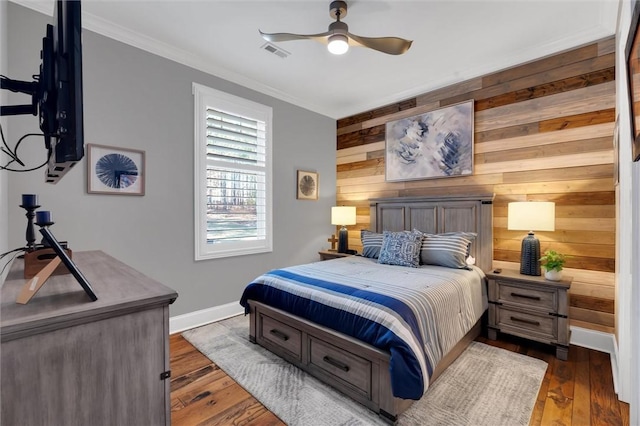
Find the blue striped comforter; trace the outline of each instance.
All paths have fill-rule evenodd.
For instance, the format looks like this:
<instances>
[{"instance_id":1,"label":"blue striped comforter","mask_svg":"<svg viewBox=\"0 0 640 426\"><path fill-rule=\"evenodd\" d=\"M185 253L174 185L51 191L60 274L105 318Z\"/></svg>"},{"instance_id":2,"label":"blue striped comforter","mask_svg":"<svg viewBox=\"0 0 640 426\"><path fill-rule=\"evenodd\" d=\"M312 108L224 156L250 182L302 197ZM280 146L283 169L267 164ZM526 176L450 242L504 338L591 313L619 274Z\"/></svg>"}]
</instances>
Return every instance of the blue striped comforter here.
<instances>
[{"instance_id":1,"label":"blue striped comforter","mask_svg":"<svg viewBox=\"0 0 640 426\"><path fill-rule=\"evenodd\" d=\"M484 275L480 269L462 270L433 266L414 268L378 264L375 259L353 256L344 258L273 270L260 276L245 288L240 303L249 312L248 300L256 300L351 336L390 353L390 373L393 396L406 399L420 399L428 388L429 378L438 362L473 326L487 307L487 301Z\"/></svg>"}]
</instances>

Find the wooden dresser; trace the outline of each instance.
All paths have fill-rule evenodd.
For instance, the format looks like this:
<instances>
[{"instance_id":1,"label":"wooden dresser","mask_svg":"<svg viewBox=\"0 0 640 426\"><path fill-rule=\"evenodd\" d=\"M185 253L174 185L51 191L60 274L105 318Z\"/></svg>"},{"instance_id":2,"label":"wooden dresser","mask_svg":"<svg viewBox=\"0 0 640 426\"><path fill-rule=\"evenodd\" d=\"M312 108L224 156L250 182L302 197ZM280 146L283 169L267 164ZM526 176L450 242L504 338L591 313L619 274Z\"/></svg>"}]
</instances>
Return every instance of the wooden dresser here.
<instances>
[{"instance_id":1,"label":"wooden dresser","mask_svg":"<svg viewBox=\"0 0 640 426\"><path fill-rule=\"evenodd\" d=\"M489 287L489 303L488 336L491 340L496 340L498 331L556 346L556 358L567 361L570 336L568 292L572 281L570 277L556 282L547 280L542 276L523 275L516 271L504 269L501 273L488 273Z\"/></svg>"},{"instance_id":2,"label":"wooden dresser","mask_svg":"<svg viewBox=\"0 0 640 426\"><path fill-rule=\"evenodd\" d=\"M103 252L74 252L73 259L96 293L99 300L92 302L71 274L52 276L27 305L16 304L15 300L24 283L22 259L16 260L1 290L0 325L1 348L0 393L1 412L0 422L3 426L24 425L170 425L169 349L168 345L169 323L169 305L178 297L175 291L147 277Z\"/></svg>"}]
</instances>

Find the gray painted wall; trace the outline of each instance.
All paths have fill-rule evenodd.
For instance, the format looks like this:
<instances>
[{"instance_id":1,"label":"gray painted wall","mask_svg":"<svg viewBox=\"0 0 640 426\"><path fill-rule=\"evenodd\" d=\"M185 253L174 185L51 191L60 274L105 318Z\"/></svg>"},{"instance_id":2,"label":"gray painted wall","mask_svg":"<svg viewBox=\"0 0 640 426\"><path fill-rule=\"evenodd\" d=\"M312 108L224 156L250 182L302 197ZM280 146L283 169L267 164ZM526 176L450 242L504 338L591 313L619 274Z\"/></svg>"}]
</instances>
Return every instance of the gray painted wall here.
<instances>
[{"instance_id":1,"label":"gray painted wall","mask_svg":"<svg viewBox=\"0 0 640 426\"><path fill-rule=\"evenodd\" d=\"M6 252L8 248L8 213L7 198L8 200L7 172L0 170L0 253ZM8 49L7 40L7 2L0 0L0 74L7 75L8 70L7 61L7 53ZM7 90L0 90L0 104L5 105L8 98ZM0 117L0 122L6 136L8 121L5 117ZM0 164L5 165L7 157L0 153ZM4 282L7 271L5 270L4 274L0 274L0 284ZM0 261L0 271L4 265L6 258Z\"/></svg>"},{"instance_id":2,"label":"gray painted wall","mask_svg":"<svg viewBox=\"0 0 640 426\"><path fill-rule=\"evenodd\" d=\"M330 224L330 208L335 202L335 120L309 111L85 30L83 34L85 142L146 150L146 193L144 197L86 194L86 163L69 172L57 185L45 184L42 171L9 175L9 246L24 244L24 211L18 207L21 193L38 193L43 210L51 210L55 223L52 230L59 240L67 240L73 250L102 250L178 291L180 297L171 308L172 316L221 305L238 300L245 285L252 279L269 269L318 260L317 250L327 247L326 238L336 230ZM193 149L193 106L192 81L271 106L273 110L274 249L272 253L194 262ZM38 70L41 39L51 18L9 2L9 77L26 79ZM295 195L296 169L318 171L321 198L317 201L297 201ZM11 122L10 139L15 140L23 134L38 130L36 117L17 117ZM42 138L33 138L20 153L35 165L45 160Z\"/></svg>"}]
</instances>

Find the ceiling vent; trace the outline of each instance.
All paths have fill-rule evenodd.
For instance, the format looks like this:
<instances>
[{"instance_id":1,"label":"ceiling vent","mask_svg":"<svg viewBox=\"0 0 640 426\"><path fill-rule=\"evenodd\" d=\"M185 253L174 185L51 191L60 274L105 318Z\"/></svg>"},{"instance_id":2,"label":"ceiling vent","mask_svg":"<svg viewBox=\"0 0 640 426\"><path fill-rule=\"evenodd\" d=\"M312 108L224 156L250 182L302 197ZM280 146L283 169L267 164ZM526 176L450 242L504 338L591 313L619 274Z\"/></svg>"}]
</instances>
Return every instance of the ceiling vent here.
<instances>
[{"instance_id":1,"label":"ceiling vent","mask_svg":"<svg viewBox=\"0 0 640 426\"><path fill-rule=\"evenodd\" d=\"M279 57L284 59L290 55L290 53L268 42L261 46L261 50L262 49Z\"/></svg>"}]
</instances>

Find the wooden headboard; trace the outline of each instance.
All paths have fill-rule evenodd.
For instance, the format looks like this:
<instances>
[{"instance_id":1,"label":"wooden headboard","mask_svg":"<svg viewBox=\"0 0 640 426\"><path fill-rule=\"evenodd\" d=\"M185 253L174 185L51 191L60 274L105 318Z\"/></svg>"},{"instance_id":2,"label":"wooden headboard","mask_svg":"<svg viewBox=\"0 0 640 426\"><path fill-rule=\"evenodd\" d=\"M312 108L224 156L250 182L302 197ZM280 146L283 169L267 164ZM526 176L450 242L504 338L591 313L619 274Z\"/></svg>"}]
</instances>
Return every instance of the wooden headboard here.
<instances>
[{"instance_id":1,"label":"wooden headboard","mask_svg":"<svg viewBox=\"0 0 640 426\"><path fill-rule=\"evenodd\" d=\"M460 231L474 232L478 235L471 249L471 255L476 258L476 265L486 272L491 271L493 256L493 204L494 194L483 194L466 196L455 195L449 196L428 196L370 199L370 206L371 230L375 232L409 230L416 229L428 233L438 233Z\"/></svg>"}]
</instances>

